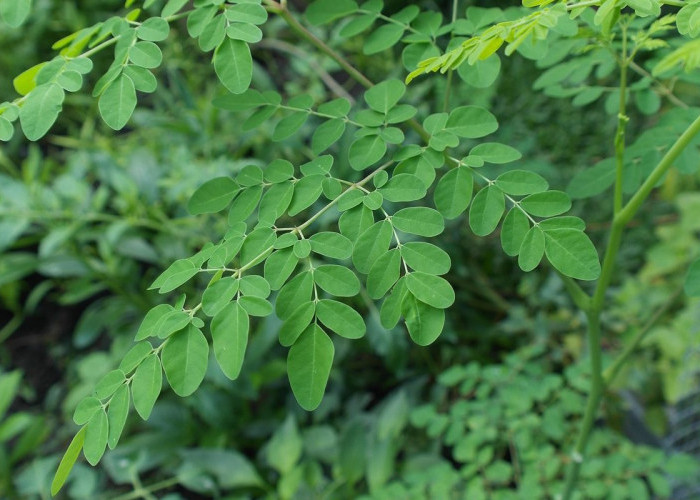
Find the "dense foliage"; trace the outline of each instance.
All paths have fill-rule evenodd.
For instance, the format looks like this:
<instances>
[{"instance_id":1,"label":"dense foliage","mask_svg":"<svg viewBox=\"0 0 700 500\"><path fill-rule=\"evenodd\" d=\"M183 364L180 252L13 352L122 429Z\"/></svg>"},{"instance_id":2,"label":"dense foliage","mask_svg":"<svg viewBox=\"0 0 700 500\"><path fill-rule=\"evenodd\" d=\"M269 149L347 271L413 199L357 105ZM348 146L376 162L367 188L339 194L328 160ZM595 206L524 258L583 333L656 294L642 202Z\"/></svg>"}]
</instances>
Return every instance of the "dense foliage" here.
<instances>
[{"instance_id":1,"label":"dense foliage","mask_svg":"<svg viewBox=\"0 0 700 500\"><path fill-rule=\"evenodd\" d=\"M131 485L130 499L166 489L174 499L193 491L208 496L386 498L621 498L668 497L699 470L692 457L632 444L623 434L629 413L619 398L638 390L645 402L647 426L659 435L668 431L664 408L697 391L696 303L684 297L700 295L700 266L695 241L693 216L700 124L696 104L700 2L647 0L531 1L506 9L424 2L403 6L379 1L317 0L303 10L284 1L127 1L127 13L109 18L119 5L61 8L0 0L0 14L8 25L54 30L53 18L71 27L46 56L11 81L20 97L0 103L0 140L8 141L0 187L0 285L9 320L0 332L7 373L0 376L0 415L12 411L0 426L0 487L10 495L57 494L67 480L67 496L81 498ZM42 330L39 348L27 348L21 341L46 311L59 317L57 334ZM681 215L652 238L647 228L676 207ZM78 429L71 441L55 415L71 416ZM45 415L13 401L19 396L42 403ZM647 210L642 204L660 184L662 202ZM101 472L76 463L81 451L90 464L104 463ZM2 43L16 44L20 31L9 31ZM603 401L607 426L596 424ZM50 427L61 429L59 439L47 440ZM81 91L88 81L94 100ZM64 458L49 454L67 446ZM129 417L131 406L145 424ZM176 396L162 392L165 380Z\"/></svg>"}]
</instances>

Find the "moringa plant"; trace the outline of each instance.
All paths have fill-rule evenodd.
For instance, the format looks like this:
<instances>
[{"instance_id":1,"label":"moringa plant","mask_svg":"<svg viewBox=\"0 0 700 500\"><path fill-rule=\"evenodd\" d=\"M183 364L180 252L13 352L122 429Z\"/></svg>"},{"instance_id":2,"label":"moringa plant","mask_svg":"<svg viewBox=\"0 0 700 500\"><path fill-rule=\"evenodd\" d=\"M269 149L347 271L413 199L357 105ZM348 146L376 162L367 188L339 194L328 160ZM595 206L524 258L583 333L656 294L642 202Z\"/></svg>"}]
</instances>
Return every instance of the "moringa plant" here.
<instances>
[{"instance_id":1,"label":"moringa plant","mask_svg":"<svg viewBox=\"0 0 700 500\"><path fill-rule=\"evenodd\" d=\"M22 73L13 82L20 97L0 104L0 140L11 140L17 120L26 139L41 140L59 116L67 92L79 92L98 52L113 51L113 61L91 89L103 121L115 131L127 127L140 94L157 92L156 70L164 58L158 43L167 43L173 25L182 26L212 63L223 90L212 105L234 114L242 131L270 128L269 140L279 142L309 130L310 161L297 166L281 157L264 166L250 164L226 176L207 180L193 191L186 209L193 215L216 214L227 219L228 231L190 257L174 261L149 287L167 295L191 280L207 279L201 296L181 296L152 308L142 321L132 349L76 408L73 419L80 428L60 462L51 491L58 493L81 451L91 465L98 464L106 449L116 447L132 405L141 418L148 419L162 388L163 374L175 393L186 398L199 388L207 369L211 350L220 369L231 381L239 377L253 320L274 314L280 319L279 342L288 349L287 370L290 386L300 406L311 412L321 403L334 358L333 334L353 340L365 335L365 325L352 300L364 289L371 300L380 301L381 324L389 330L403 320L411 340L424 347L436 341L444 326L446 309L456 302L449 279L450 255L427 240L444 232L446 220L468 225L475 236L487 236L499 229L502 248L526 273L545 264L557 271L574 303L585 313L591 376L587 404L561 497L571 499L603 394L649 329L643 329L609 366L603 366L601 319L625 227L672 167L695 169L700 117L689 123L687 107L672 87L700 64L700 0L524 0L521 8L464 8L454 0L451 19L413 4L386 15L382 0L320 0L312 2L301 16L286 0L167 0L126 1L129 12L77 31L53 44L59 55ZM494 84L500 70L500 52L534 60L543 71L534 86L554 98L569 98L581 106L599 102L617 119L617 130L610 146L611 156L577 175L565 191L550 189L547 179L528 169L510 168L496 176L491 166L517 162L522 155L509 145L485 139L498 130L498 120L489 110L473 105L452 107L451 90L459 84L483 89ZM265 25L271 17L278 19L365 91L349 93L332 79L325 80L338 98L318 103L308 94L289 95L255 89L251 46L263 41ZM611 227L600 265L599 252L585 232L585 221L568 213L573 201L610 190ZM400 49L405 81L391 77L373 83L352 62L358 55L341 49L354 46L365 58ZM657 113L663 101L683 111L630 141L626 137L632 101L643 115ZM435 71L445 75L440 109L419 107L413 81ZM18 25L27 17L31 1L0 2L3 18ZM689 294L700 295L700 263L691 266L686 287ZM362 41L337 47L323 39L326 27L335 33L335 40ZM324 223L331 214L337 218L337 226Z\"/></svg>"}]
</instances>

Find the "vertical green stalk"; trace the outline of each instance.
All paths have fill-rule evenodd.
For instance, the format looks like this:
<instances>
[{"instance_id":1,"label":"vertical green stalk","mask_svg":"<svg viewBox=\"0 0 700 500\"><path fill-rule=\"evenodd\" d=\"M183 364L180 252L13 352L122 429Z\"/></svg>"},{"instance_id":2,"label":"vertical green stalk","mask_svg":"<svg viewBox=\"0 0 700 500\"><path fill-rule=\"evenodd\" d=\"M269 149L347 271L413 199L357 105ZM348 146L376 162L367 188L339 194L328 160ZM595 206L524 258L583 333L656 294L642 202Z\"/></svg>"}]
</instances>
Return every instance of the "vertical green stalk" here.
<instances>
[{"instance_id":1,"label":"vertical green stalk","mask_svg":"<svg viewBox=\"0 0 700 500\"><path fill-rule=\"evenodd\" d=\"M621 22L622 38L622 45L620 63L620 92L619 101L618 122L615 140L616 176L614 192L614 214L616 215L622 208L623 197L622 188L624 161L625 137L625 131L626 125L629 120L626 114L627 74L627 68L629 63L627 52L627 25Z\"/></svg>"},{"instance_id":2,"label":"vertical green stalk","mask_svg":"<svg viewBox=\"0 0 700 500\"><path fill-rule=\"evenodd\" d=\"M445 86L443 106L443 112L448 112L449 108L450 95L451 91L453 75L454 70L451 67L448 71ZM457 14L459 6L459 0L453 0L453 5L451 23L454 24L457 18ZM452 31L450 35L450 42L453 38L454 31Z\"/></svg>"}]
</instances>

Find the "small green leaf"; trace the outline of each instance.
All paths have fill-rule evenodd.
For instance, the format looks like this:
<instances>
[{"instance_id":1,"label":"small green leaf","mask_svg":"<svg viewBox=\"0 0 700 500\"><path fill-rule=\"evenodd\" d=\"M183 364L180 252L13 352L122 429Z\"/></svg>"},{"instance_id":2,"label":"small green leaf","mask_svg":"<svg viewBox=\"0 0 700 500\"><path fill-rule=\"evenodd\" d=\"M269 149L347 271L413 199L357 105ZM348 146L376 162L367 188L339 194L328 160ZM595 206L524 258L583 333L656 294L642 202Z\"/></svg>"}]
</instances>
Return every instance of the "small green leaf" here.
<instances>
[{"instance_id":1,"label":"small green leaf","mask_svg":"<svg viewBox=\"0 0 700 500\"><path fill-rule=\"evenodd\" d=\"M372 31L366 38L363 48L363 53L366 55L376 54L392 47L400 40L404 33L404 26L400 24L387 23Z\"/></svg>"},{"instance_id":2,"label":"small green leaf","mask_svg":"<svg viewBox=\"0 0 700 500\"><path fill-rule=\"evenodd\" d=\"M481 236L486 236L495 230L505 209L505 200L503 192L499 188L494 185L488 185L477 193L473 200L470 211L469 218L469 225L476 235Z\"/></svg>"},{"instance_id":3,"label":"small green leaf","mask_svg":"<svg viewBox=\"0 0 700 500\"><path fill-rule=\"evenodd\" d=\"M401 277L390 293L383 302L380 311L380 321L382 326L389 330L395 328L401 317L403 300L405 295L409 293L405 285L405 276Z\"/></svg>"},{"instance_id":4,"label":"small green leaf","mask_svg":"<svg viewBox=\"0 0 700 500\"><path fill-rule=\"evenodd\" d=\"M32 0L2 0L0 3L0 15L5 23L14 28L21 26L30 15L32 7Z\"/></svg>"},{"instance_id":5,"label":"small green leaf","mask_svg":"<svg viewBox=\"0 0 700 500\"><path fill-rule=\"evenodd\" d=\"M238 291L239 287L239 281L232 277L227 277L219 280L207 288L202 295L202 309L204 313L211 317L215 316L230 303L233 298Z\"/></svg>"},{"instance_id":6,"label":"small green leaf","mask_svg":"<svg viewBox=\"0 0 700 500\"><path fill-rule=\"evenodd\" d=\"M75 408L73 416L73 421L78 425L83 425L87 423L102 406L101 401L92 395L81 400Z\"/></svg>"},{"instance_id":7,"label":"small green leaf","mask_svg":"<svg viewBox=\"0 0 700 500\"><path fill-rule=\"evenodd\" d=\"M160 17L153 17L144 21L136 30L137 37L142 40L153 42L165 40L168 36L170 29L168 22L164 19Z\"/></svg>"},{"instance_id":8,"label":"small green leaf","mask_svg":"<svg viewBox=\"0 0 700 500\"><path fill-rule=\"evenodd\" d=\"M357 339L364 336L366 329L364 321L361 315L351 307L346 304L333 300L324 299L319 301L316 307L316 313L318 320L331 330L343 337L350 339Z\"/></svg>"},{"instance_id":9,"label":"small green leaf","mask_svg":"<svg viewBox=\"0 0 700 500\"><path fill-rule=\"evenodd\" d=\"M327 149L340 139L344 132L347 124L341 119L332 119L326 121L316 128L312 136L312 140L311 147L314 154L318 155Z\"/></svg>"},{"instance_id":10,"label":"small green leaf","mask_svg":"<svg viewBox=\"0 0 700 500\"><path fill-rule=\"evenodd\" d=\"M107 414L101 407L100 410L94 414L86 426L85 440L83 446L83 452L85 457L90 464L94 466L99 462L103 455L107 444L109 428Z\"/></svg>"},{"instance_id":11,"label":"small green leaf","mask_svg":"<svg viewBox=\"0 0 700 500\"><path fill-rule=\"evenodd\" d=\"M547 190L549 186L547 181L538 174L529 171L521 170L513 170L502 174L495 180L495 185L507 194L519 196L542 192Z\"/></svg>"},{"instance_id":12,"label":"small green leaf","mask_svg":"<svg viewBox=\"0 0 700 500\"><path fill-rule=\"evenodd\" d=\"M529 220L519 207L514 207L509 211L504 220L502 225L500 238L503 249L506 254L512 257L518 255L524 239L530 228Z\"/></svg>"},{"instance_id":13,"label":"small green leaf","mask_svg":"<svg viewBox=\"0 0 700 500\"><path fill-rule=\"evenodd\" d=\"M360 235L375 223L373 212L363 205L359 205L342 214L338 222L339 228L342 234L352 241L357 240ZM350 193L358 193L361 200L361 193L355 190L351 190Z\"/></svg>"},{"instance_id":14,"label":"small green leaf","mask_svg":"<svg viewBox=\"0 0 700 500\"><path fill-rule=\"evenodd\" d=\"M455 295L451 286L445 279L438 276L420 272L414 272L406 275L406 285L410 292L419 300L435 308L444 309L452 305L455 299Z\"/></svg>"},{"instance_id":15,"label":"small green leaf","mask_svg":"<svg viewBox=\"0 0 700 500\"><path fill-rule=\"evenodd\" d=\"M310 301L312 296L314 280L310 271L306 271L299 274L282 287L276 299L275 308L276 315L281 319L285 320L296 310L298 306L304 302Z\"/></svg>"},{"instance_id":16,"label":"small green leaf","mask_svg":"<svg viewBox=\"0 0 700 500\"><path fill-rule=\"evenodd\" d=\"M346 259L351 257L353 245L351 241L341 234L333 232L321 232L313 235L309 238L312 251L318 254L335 259Z\"/></svg>"},{"instance_id":17,"label":"small green leaf","mask_svg":"<svg viewBox=\"0 0 700 500\"><path fill-rule=\"evenodd\" d=\"M473 185L473 177L469 169L464 167L458 167L447 172L440 180L435 188L434 197L434 203L439 212L447 219L454 219L463 213L467 208L471 200Z\"/></svg>"},{"instance_id":18,"label":"small green leaf","mask_svg":"<svg viewBox=\"0 0 700 500\"><path fill-rule=\"evenodd\" d=\"M240 304L251 316L264 317L273 313L273 306L264 298L252 296L244 296L239 299Z\"/></svg>"},{"instance_id":19,"label":"small green leaf","mask_svg":"<svg viewBox=\"0 0 700 500\"><path fill-rule=\"evenodd\" d=\"M399 101L405 93L406 89L404 83L399 80L393 79L385 80L366 91L364 95L365 100L371 109L383 114L387 114Z\"/></svg>"},{"instance_id":20,"label":"small green leaf","mask_svg":"<svg viewBox=\"0 0 700 500\"><path fill-rule=\"evenodd\" d=\"M243 41L226 38L216 49L213 60L216 74L224 86L233 94L240 94L249 88L252 78L252 57L248 45Z\"/></svg>"},{"instance_id":21,"label":"small green leaf","mask_svg":"<svg viewBox=\"0 0 700 500\"><path fill-rule=\"evenodd\" d=\"M393 215L391 219L391 223L395 228L407 233L428 237L436 236L444 231L444 220L441 214L436 210L426 207L409 207L400 210Z\"/></svg>"},{"instance_id":22,"label":"small green leaf","mask_svg":"<svg viewBox=\"0 0 700 500\"><path fill-rule=\"evenodd\" d=\"M134 407L139 415L145 420L147 420L157 399L162 387L162 369L160 360L156 354L151 354L140 364L136 371L132 380L132 394Z\"/></svg>"},{"instance_id":23,"label":"small green leaf","mask_svg":"<svg viewBox=\"0 0 700 500\"><path fill-rule=\"evenodd\" d=\"M364 231L358 238L353 249L352 260L355 267L359 272L366 274L370 272L372 266L376 260L388 250L393 235L391 223L385 219L374 224Z\"/></svg>"},{"instance_id":24,"label":"small green leaf","mask_svg":"<svg viewBox=\"0 0 700 500\"><path fill-rule=\"evenodd\" d=\"M523 239L521 246L518 253L518 264L523 271L528 272L534 269L539 263L544 255L545 245L545 239L543 231L537 226L530 228Z\"/></svg>"},{"instance_id":25,"label":"small green leaf","mask_svg":"<svg viewBox=\"0 0 700 500\"><path fill-rule=\"evenodd\" d=\"M57 495L65 483L83 447L85 439L86 427L82 427L75 435L65 452L59 464L51 485L51 495L53 496Z\"/></svg>"},{"instance_id":26,"label":"small green leaf","mask_svg":"<svg viewBox=\"0 0 700 500\"><path fill-rule=\"evenodd\" d=\"M545 232L545 252L548 259L555 268L565 275L579 280L594 280L598 278L601 270L597 252L593 244L584 232L573 229L558 229Z\"/></svg>"},{"instance_id":27,"label":"small green leaf","mask_svg":"<svg viewBox=\"0 0 700 500\"><path fill-rule=\"evenodd\" d=\"M449 256L445 251L430 243L424 242L408 242L400 247L401 255L407 265L416 271L418 271L430 274L441 275L445 274L450 270L451 264L451 260Z\"/></svg>"},{"instance_id":28,"label":"small green leaf","mask_svg":"<svg viewBox=\"0 0 700 500\"><path fill-rule=\"evenodd\" d=\"M228 217L228 225L231 226L238 222L245 221L253 212L260 202L262 195L262 186L256 186L242 190L240 194L236 197L230 207Z\"/></svg>"},{"instance_id":29,"label":"small green leaf","mask_svg":"<svg viewBox=\"0 0 700 500\"><path fill-rule=\"evenodd\" d=\"M187 205L187 210L193 215L218 212L226 208L238 192L240 188L236 182L229 177L217 177L206 182L194 191Z\"/></svg>"},{"instance_id":30,"label":"small green leaf","mask_svg":"<svg viewBox=\"0 0 700 500\"><path fill-rule=\"evenodd\" d=\"M204 377L208 362L209 347L205 337L200 330L192 325L190 325L185 329L172 335L167 342L161 353L162 363L168 382L176 394L183 397L190 395L198 388Z\"/></svg>"},{"instance_id":31,"label":"small green leaf","mask_svg":"<svg viewBox=\"0 0 700 500\"><path fill-rule=\"evenodd\" d=\"M213 319L210 326L213 343L214 354L222 371L229 379L234 380L239 376L244 359L249 333L249 316L243 307L235 301L225 306Z\"/></svg>"},{"instance_id":32,"label":"small green leaf","mask_svg":"<svg viewBox=\"0 0 700 500\"><path fill-rule=\"evenodd\" d=\"M356 275L349 269L345 267L337 265L321 265L313 271L314 282L325 291L332 295L340 297L349 297L357 295L360 290L360 282Z\"/></svg>"},{"instance_id":33,"label":"small green leaf","mask_svg":"<svg viewBox=\"0 0 700 500\"><path fill-rule=\"evenodd\" d=\"M149 93L154 92L157 88L158 83L154 75L149 70L133 65L129 65L124 68L124 75L128 77L133 81L135 89L142 92Z\"/></svg>"},{"instance_id":34,"label":"small green leaf","mask_svg":"<svg viewBox=\"0 0 700 500\"><path fill-rule=\"evenodd\" d=\"M308 411L316 409L322 400L331 370L334 354L334 348L333 343L326 333L317 325L312 324L304 331L296 342L290 349L287 361L287 368L290 384L295 397L302 408Z\"/></svg>"},{"instance_id":35,"label":"small green leaf","mask_svg":"<svg viewBox=\"0 0 700 500\"><path fill-rule=\"evenodd\" d=\"M286 248L272 253L266 260L264 266L264 276L270 285L272 290L277 290L281 288L297 266L299 260L294 253L292 248Z\"/></svg>"},{"instance_id":36,"label":"small green leaf","mask_svg":"<svg viewBox=\"0 0 700 500\"><path fill-rule=\"evenodd\" d=\"M497 130L498 123L495 117L486 109L476 106L462 106L452 110L446 123L445 130L459 137L473 139L482 137L490 134Z\"/></svg>"},{"instance_id":37,"label":"small green leaf","mask_svg":"<svg viewBox=\"0 0 700 500\"><path fill-rule=\"evenodd\" d=\"M163 294L172 291L186 282L198 273L199 269L188 259L179 259L172 263L154 282L148 289L159 288L159 293Z\"/></svg>"},{"instance_id":38,"label":"small green leaf","mask_svg":"<svg viewBox=\"0 0 700 500\"><path fill-rule=\"evenodd\" d=\"M128 385L122 385L114 394L110 401L107 413L109 430L108 435L108 445L110 449L114 449L118 442L127 419L129 410L130 394Z\"/></svg>"},{"instance_id":39,"label":"small green leaf","mask_svg":"<svg viewBox=\"0 0 700 500\"><path fill-rule=\"evenodd\" d=\"M316 311L316 304L312 301L308 301L300 304L294 311L282 324L279 331L279 341L282 346L288 347L294 344L304 330L306 329L313 319Z\"/></svg>"},{"instance_id":40,"label":"small green leaf","mask_svg":"<svg viewBox=\"0 0 700 500\"><path fill-rule=\"evenodd\" d=\"M571 207L571 201L568 195L561 191L552 190L540 193L536 193L528 196L520 201L520 206L526 211L532 215L540 217L550 217L558 215L568 211Z\"/></svg>"},{"instance_id":41,"label":"small green leaf","mask_svg":"<svg viewBox=\"0 0 700 500\"><path fill-rule=\"evenodd\" d=\"M575 229L581 231L585 231L586 225L584 221L578 217L572 216L560 216L543 220L538 222L539 226L543 231L547 231L557 229Z\"/></svg>"},{"instance_id":42,"label":"small green leaf","mask_svg":"<svg viewBox=\"0 0 700 500\"><path fill-rule=\"evenodd\" d=\"M152 69L160 66L162 59L162 53L159 47L155 43L148 41L141 41L134 44L129 50L129 58L132 63L143 68Z\"/></svg>"},{"instance_id":43,"label":"small green leaf","mask_svg":"<svg viewBox=\"0 0 700 500\"><path fill-rule=\"evenodd\" d=\"M308 119L309 115L307 112L293 112L280 120L276 125L273 131L272 138L273 141L278 142L290 137L300 129Z\"/></svg>"},{"instance_id":44,"label":"small green leaf","mask_svg":"<svg viewBox=\"0 0 700 500\"><path fill-rule=\"evenodd\" d=\"M401 202L414 201L423 198L426 194L426 187L423 181L415 175L406 173L401 173L393 176L379 191L386 200L393 202Z\"/></svg>"},{"instance_id":45,"label":"small green leaf","mask_svg":"<svg viewBox=\"0 0 700 500\"><path fill-rule=\"evenodd\" d=\"M349 148L349 161L352 168L356 170L360 171L380 161L384 156L387 150L387 145L380 136L375 135L362 137L354 141Z\"/></svg>"},{"instance_id":46,"label":"small green leaf","mask_svg":"<svg viewBox=\"0 0 700 500\"><path fill-rule=\"evenodd\" d=\"M294 244L293 249L294 255L300 259L307 258L311 252L311 242L307 239L299 240Z\"/></svg>"},{"instance_id":47,"label":"small green leaf","mask_svg":"<svg viewBox=\"0 0 700 500\"><path fill-rule=\"evenodd\" d=\"M227 6L226 12L226 16L229 21L236 22L247 23L256 25L260 25L266 22L268 17L267 12L262 6L251 2L247 3L241 3Z\"/></svg>"},{"instance_id":48,"label":"small green leaf","mask_svg":"<svg viewBox=\"0 0 700 500\"><path fill-rule=\"evenodd\" d=\"M296 215L312 205L322 194L322 185L325 175L316 174L303 177L294 185L294 194L288 212L290 216Z\"/></svg>"},{"instance_id":49,"label":"small green leaf","mask_svg":"<svg viewBox=\"0 0 700 500\"><path fill-rule=\"evenodd\" d=\"M401 256L398 249L392 249L377 259L370 270L367 279L367 291L371 298L376 300L384 296L394 285L399 278L400 274Z\"/></svg>"},{"instance_id":50,"label":"small green leaf","mask_svg":"<svg viewBox=\"0 0 700 500\"><path fill-rule=\"evenodd\" d=\"M263 261L272 251L274 243L276 238L275 233L271 228L261 227L247 235L242 247L240 261L241 266L251 266Z\"/></svg>"},{"instance_id":51,"label":"small green leaf","mask_svg":"<svg viewBox=\"0 0 700 500\"><path fill-rule=\"evenodd\" d=\"M503 164L518 160L522 157L521 153L510 146L493 142L482 143L472 148L469 154L475 156L482 158L484 162L496 164Z\"/></svg>"},{"instance_id":52,"label":"small green leaf","mask_svg":"<svg viewBox=\"0 0 700 500\"><path fill-rule=\"evenodd\" d=\"M115 393L124 383L126 379L123 371L116 369L118 370L113 370L104 375L95 386L95 396L99 399L105 399Z\"/></svg>"},{"instance_id":53,"label":"small green leaf","mask_svg":"<svg viewBox=\"0 0 700 500\"><path fill-rule=\"evenodd\" d=\"M616 172L614 159L606 159L599 162L594 166L581 171L574 175L565 191L574 199L582 199L592 197L605 191L612 186L615 180Z\"/></svg>"},{"instance_id":54,"label":"small green leaf","mask_svg":"<svg viewBox=\"0 0 700 500\"><path fill-rule=\"evenodd\" d=\"M257 275L249 275L241 278L240 283L240 290L243 295L249 296L253 296L265 299L270 295L271 289L269 284L265 278Z\"/></svg>"},{"instance_id":55,"label":"small green leaf","mask_svg":"<svg viewBox=\"0 0 700 500\"><path fill-rule=\"evenodd\" d=\"M417 344L423 346L429 345L437 339L442 331L445 317L444 310L433 307L418 300L413 294L409 292L404 295L401 308L411 339Z\"/></svg>"},{"instance_id":56,"label":"small green leaf","mask_svg":"<svg viewBox=\"0 0 700 500\"><path fill-rule=\"evenodd\" d=\"M98 103L100 114L107 125L114 130L121 130L126 124L130 118L136 106L136 94L133 81L127 76L123 74L111 82L100 96Z\"/></svg>"},{"instance_id":57,"label":"small green leaf","mask_svg":"<svg viewBox=\"0 0 700 500\"><path fill-rule=\"evenodd\" d=\"M45 135L56 120L61 110L65 94L62 88L57 83L46 83L35 88L27 95L26 100L22 107L20 108L19 117L23 132L27 138L32 141L36 141Z\"/></svg>"},{"instance_id":58,"label":"small green leaf","mask_svg":"<svg viewBox=\"0 0 700 500\"><path fill-rule=\"evenodd\" d=\"M247 43L256 43L262 40L263 36L262 30L255 25L243 23L233 22L226 29L226 36L235 40L240 40Z\"/></svg>"},{"instance_id":59,"label":"small green leaf","mask_svg":"<svg viewBox=\"0 0 700 500\"><path fill-rule=\"evenodd\" d=\"M136 343L124 356L118 368L126 374L128 374L138 366L152 350L152 346L148 341ZM151 336L150 334L146 336Z\"/></svg>"}]
</instances>

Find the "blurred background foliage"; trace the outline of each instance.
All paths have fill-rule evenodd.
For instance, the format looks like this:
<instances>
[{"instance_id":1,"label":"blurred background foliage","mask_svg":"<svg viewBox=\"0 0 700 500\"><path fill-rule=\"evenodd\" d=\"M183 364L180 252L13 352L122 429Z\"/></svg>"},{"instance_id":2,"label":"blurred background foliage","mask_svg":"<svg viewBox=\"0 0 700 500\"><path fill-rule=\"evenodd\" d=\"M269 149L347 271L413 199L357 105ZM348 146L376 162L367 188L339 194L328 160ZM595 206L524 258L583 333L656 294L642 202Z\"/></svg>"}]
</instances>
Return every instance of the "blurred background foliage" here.
<instances>
[{"instance_id":1,"label":"blurred background foliage","mask_svg":"<svg viewBox=\"0 0 700 500\"><path fill-rule=\"evenodd\" d=\"M583 317L570 302L557 275L545 266L525 275L501 251L496 237L475 238L459 219L435 241L453 257L450 277L460 305L449 310L445 334L428 349L411 344L401 327L385 332L370 298L354 305L364 312L369 334L361 341L336 341L336 363L324 403L313 415L300 410L288 389L283 352L277 342L278 319L268 318L257 323L240 380L232 384L212 365L201 390L184 400L171 393L158 403L148 423L131 418L121 444L96 468L78 464L63 498L419 498L544 498L560 488L571 442L583 410L585 385ZM48 498L49 484L60 456L74 430L70 418L75 405L126 352L145 311L162 299L146 287L171 261L191 254L226 228L226 220L189 216L184 207L191 192L205 180L281 157L300 164L312 156L305 142L314 124L273 147L270 126L241 133L240 117L210 106L220 89L208 60L177 22L165 48L157 93L142 97L129 129L116 135L97 118L95 101L86 94L71 94L56 126L43 141L31 144L16 138L0 149L0 497ZM627 234L606 321L606 348L614 353L642 327L653 330L609 393L583 472L583 498L698 498L700 439L697 428L700 411L700 303L680 294L685 268L698 253L700 201L696 157L691 168L673 172ZM498 139L519 149L525 157L520 164L544 174L555 189L564 189L573 176L610 155L615 118L602 102L583 104L531 89L544 70L522 56L501 57L501 75L491 86L474 86L466 73L455 79L450 105L481 104L490 107L502 124ZM255 46L254 88L274 89L290 97L305 92L319 102L341 95L357 99L362 91L330 61L299 41L279 19L269 20L266 39ZM112 15L124 5L118 0L56 2L35 0L30 20L20 28L0 28L0 93L11 97L13 76L51 56L51 41ZM317 33L347 54L373 80L405 76L400 53L384 52L381 57L361 56L361 37L342 41L334 25ZM434 76L413 83L408 99L424 113L441 109L446 79ZM604 241L611 207L594 197L576 205L595 241ZM632 141L673 106L661 100L656 104L644 101L633 114ZM676 86L676 95L690 105L700 105L699 83L688 76ZM451 1L414 2L450 18ZM386 1L387 12L399 10L404 2ZM482 2L469 5L510 6L517 2ZM339 158L336 165L351 176L349 167ZM290 2L301 11L305 2Z\"/></svg>"}]
</instances>

